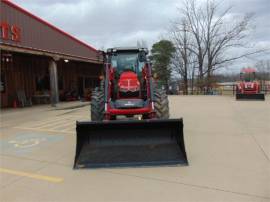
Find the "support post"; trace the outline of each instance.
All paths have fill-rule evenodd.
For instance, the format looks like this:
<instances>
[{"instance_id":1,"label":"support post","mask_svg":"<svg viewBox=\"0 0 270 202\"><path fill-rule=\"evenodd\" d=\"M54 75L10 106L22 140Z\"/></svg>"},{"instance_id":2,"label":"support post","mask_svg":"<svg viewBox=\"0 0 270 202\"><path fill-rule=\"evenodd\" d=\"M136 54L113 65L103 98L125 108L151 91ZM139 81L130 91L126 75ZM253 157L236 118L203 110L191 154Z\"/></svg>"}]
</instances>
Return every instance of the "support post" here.
<instances>
[{"instance_id":1,"label":"support post","mask_svg":"<svg viewBox=\"0 0 270 202\"><path fill-rule=\"evenodd\" d=\"M57 65L56 60L52 59L51 59L49 63L49 67L50 81L51 101L51 105L54 107L56 107L56 105L59 101L59 97L58 82L57 69Z\"/></svg>"}]
</instances>

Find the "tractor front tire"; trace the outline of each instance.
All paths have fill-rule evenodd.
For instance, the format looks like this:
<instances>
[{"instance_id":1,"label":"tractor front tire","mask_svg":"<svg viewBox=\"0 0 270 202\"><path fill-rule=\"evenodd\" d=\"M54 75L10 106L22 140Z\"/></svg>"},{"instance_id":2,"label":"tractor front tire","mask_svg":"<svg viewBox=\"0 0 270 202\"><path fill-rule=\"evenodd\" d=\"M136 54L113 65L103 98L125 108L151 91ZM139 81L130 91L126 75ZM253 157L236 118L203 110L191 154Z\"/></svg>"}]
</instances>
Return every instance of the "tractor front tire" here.
<instances>
[{"instance_id":1,"label":"tractor front tire","mask_svg":"<svg viewBox=\"0 0 270 202\"><path fill-rule=\"evenodd\" d=\"M91 120L94 121L102 121L104 117L105 106L104 101L104 93L100 88L96 88L92 93L91 104Z\"/></svg>"},{"instance_id":2,"label":"tractor front tire","mask_svg":"<svg viewBox=\"0 0 270 202\"><path fill-rule=\"evenodd\" d=\"M169 117L169 103L167 95L165 91L161 89L156 89L154 93L154 105L157 119L168 119Z\"/></svg>"}]
</instances>

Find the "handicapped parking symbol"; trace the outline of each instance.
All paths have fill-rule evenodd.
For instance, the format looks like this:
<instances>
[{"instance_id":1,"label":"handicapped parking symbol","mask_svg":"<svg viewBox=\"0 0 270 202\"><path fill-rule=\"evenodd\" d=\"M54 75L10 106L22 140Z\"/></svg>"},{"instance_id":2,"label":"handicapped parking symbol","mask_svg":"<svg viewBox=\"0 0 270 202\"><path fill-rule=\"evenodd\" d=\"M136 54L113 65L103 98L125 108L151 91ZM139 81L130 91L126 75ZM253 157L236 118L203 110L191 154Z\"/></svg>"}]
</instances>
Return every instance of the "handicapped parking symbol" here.
<instances>
[{"instance_id":1,"label":"handicapped parking symbol","mask_svg":"<svg viewBox=\"0 0 270 202\"><path fill-rule=\"evenodd\" d=\"M65 136L56 134L53 135L44 133L30 132L19 132L7 138L0 138L0 144L1 148L0 153L20 155L26 155L30 153L35 152L42 149L42 148L49 147L50 145L63 140Z\"/></svg>"},{"instance_id":2,"label":"handicapped parking symbol","mask_svg":"<svg viewBox=\"0 0 270 202\"><path fill-rule=\"evenodd\" d=\"M11 140L7 143L14 145L13 146L17 148L23 148L21 149L33 147L39 144L44 141L46 141L46 139L44 138L29 138L31 139L15 140Z\"/></svg>"}]
</instances>

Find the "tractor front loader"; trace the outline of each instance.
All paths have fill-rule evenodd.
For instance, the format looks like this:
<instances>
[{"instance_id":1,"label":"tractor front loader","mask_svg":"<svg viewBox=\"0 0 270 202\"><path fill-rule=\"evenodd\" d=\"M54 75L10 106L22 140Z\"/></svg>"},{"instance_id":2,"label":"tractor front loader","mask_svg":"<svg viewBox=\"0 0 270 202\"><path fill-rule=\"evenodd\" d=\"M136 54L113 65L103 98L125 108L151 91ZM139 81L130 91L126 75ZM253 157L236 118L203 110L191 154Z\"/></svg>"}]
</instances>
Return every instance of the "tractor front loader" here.
<instances>
[{"instance_id":1,"label":"tractor front loader","mask_svg":"<svg viewBox=\"0 0 270 202\"><path fill-rule=\"evenodd\" d=\"M183 119L169 119L169 102L165 91L156 87L152 77L150 62L147 59L148 50L143 48L112 48L107 51L106 55L105 70L105 74L100 86L92 93L91 110L91 121L77 122L77 141L74 168L80 168L117 167L167 165L187 165L188 163L185 149L183 133Z\"/></svg>"}]
</instances>

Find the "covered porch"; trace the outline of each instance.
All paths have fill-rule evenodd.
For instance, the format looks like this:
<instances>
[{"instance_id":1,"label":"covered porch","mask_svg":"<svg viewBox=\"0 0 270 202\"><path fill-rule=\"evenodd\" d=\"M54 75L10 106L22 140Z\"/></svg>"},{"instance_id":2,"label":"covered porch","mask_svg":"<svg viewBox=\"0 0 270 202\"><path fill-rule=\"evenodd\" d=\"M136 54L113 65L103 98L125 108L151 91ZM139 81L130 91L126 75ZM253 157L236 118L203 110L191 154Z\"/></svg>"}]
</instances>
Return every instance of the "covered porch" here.
<instances>
[{"instance_id":1,"label":"covered porch","mask_svg":"<svg viewBox=\"0 0 270 202\"><path fill-rule=\"evenodd\" d=\"M63 59L57 59L42 55L38 55L23 53L8 51L1 51L1 107L20 107L29 106L37 104L45 104L52 103L53 106L60 101L74 101L78 100L89 101L91 97L91 93L94 88L99 85L99 79L102 69L102 65L93 63Z\"/></svg>"}]
</instances>

